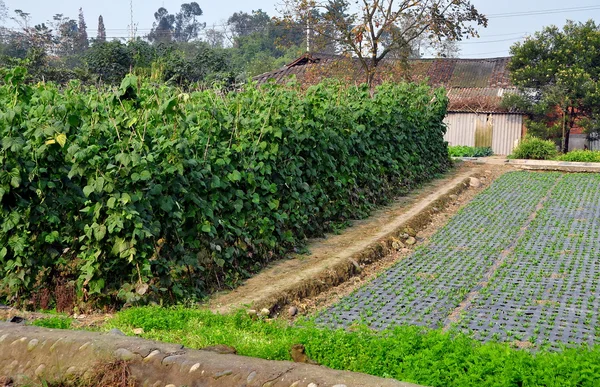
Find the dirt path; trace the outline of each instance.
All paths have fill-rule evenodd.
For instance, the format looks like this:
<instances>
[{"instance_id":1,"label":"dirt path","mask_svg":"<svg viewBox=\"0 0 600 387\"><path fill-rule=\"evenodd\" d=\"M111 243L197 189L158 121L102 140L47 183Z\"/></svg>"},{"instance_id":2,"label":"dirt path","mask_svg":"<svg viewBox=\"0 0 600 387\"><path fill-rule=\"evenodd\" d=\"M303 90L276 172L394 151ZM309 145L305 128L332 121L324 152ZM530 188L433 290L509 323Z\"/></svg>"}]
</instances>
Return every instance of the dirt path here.
<instances>
[{"instance_id":1,"label":"dirt path","mask_svg":"<svg viewBox=\"0 0 600 387\"><path fill-rule=\"evenodd\" d=\"M246 281L246 283L231 292L218 294L210 300L209 305L212 310L220 312L227 312L241 307L268 308L272 311L278 307L301 298L314 296L351 278L354 270L361 271L363 266L386 256L390 251L388 247L396 234L400 233L404 226L412 222L423 213L430 215L441 210L451 196L464 190L465 181L475 175L482 175L487 167L476 166L470 163L462 163L445 177L434 181L378 211L367 219L354 222L353 226L345 230L339 235L331 235L324 239L313 240L309 244L310 255L297 255L288 260L279 262ZM426 216L421 223L427 224L431 219Z\"/></svg>"}]
</instances>

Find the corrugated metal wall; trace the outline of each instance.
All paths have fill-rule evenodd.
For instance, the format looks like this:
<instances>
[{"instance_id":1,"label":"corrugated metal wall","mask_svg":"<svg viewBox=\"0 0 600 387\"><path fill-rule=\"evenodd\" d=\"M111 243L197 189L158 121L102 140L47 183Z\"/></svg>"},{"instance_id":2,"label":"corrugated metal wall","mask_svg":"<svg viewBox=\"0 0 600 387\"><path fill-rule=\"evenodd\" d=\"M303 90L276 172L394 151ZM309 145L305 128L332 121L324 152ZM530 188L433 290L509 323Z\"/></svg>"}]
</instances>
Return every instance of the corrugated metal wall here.
<instances>
[{"instance_id":1,"label":"corrugated metal wall","mask_svg":"<svg viewBox=\"0 0 600 387\"><path fill-rule=\"evenodd\" d=\"M495 154L502 155L509 155L517 144L521 137L522 127L522 116L518 114L482 113L458 113L450 112L444 120L448 127L445 139L451 145L460 145L475 146L475 137L477 127L492 127L492 141L491 145Z\"/></svg>"},{"instance_id":2,"label":"corrugated metal wall","mask_svg":"<svg viewBox=\"0 0 600 387\"><path fill-rule=\"evenodd\" d=\"M600 151L600 139L596 139L598 140L591 140L588 142L589 146L589 150L596 151Z\"/></svg>"}]
</instances>

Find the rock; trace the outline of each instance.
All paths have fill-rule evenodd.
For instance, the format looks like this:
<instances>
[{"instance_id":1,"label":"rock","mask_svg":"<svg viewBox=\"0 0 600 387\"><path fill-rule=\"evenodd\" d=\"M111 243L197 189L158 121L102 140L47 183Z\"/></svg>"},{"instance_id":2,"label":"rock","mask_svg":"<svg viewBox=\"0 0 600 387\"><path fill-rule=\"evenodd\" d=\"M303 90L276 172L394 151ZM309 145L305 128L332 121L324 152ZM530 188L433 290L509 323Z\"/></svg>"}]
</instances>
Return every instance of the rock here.
<instances>
[{"instance_id":1,"label":"rock","mask_svg":"<svg viewBox=\"0 0 600 387\"><path fill-rule=\"evenodd\" d=\"M108 333L113 335L126 336L122 331L116 328L112 328Z\"/></svg>"},{"instance_id":2,"label":"rock","mask_svg":"<svg viewBox=\"0 0 600 387\"><path fill-rule=\"evenodd\" d=\"M492 171L490 170L485 170L484 173L486 175L491 175L492 173Z\"/></svg>"},{"instance_id":3,"label":"rock","mask_svg":"<svg viewBox=\"0 0 600 387\"><path fill-rule=\"evenodd\" d=\"M219 379L219 378L233 374L233 370L229 369L230 370L226 370L219 372L215 373L213 376L214 379Z\"/></svg>"},{"instance_id":4,"label":"rock","mask_svg":"<svg viewBox=\"0 0 600 387\"><path fill-rule=\"evenodd\" d=\"M411 252L411 250L407 248L404 248L400 250L401 253L406 254L412 253Z\"/></svg>"},{"instance_id":5,"label":"rock","mask_svg":"<svg viewBox=\"0 0 600 387\"><path fill-rule=\"evenodd\" d=\"M404 231L408 236L415 237L416 235L416 234L415 230L411 227L406 227L404 230Z\"/></svg>"},{"instance_id":6,"label":"rock","mask_svg":"<svg viewBox=\"0 0 600 387\"><path fill-rule=\"evenodd\" d=\"M266 317L270 316L270 310L267 308L263 308L262 310L261 308L260 314L261 316Z\"/></svg>"},{"instance_id":7,"label":"rock","mask_svg":"<svg viewBox=\"0 0 600 387\"><path fill-rule=\"evenodd\" d=\"M135 328L137 329L133 329L133 333L136 335L140 335L144 333L144 329L142 328Z\"/></svg>"},{"instance_id":8,"label":"rock","mask_svg":"<svg viewBox=\"0 0 600 387\"><path fill-rule=\"evenodd\" d=\"M405 247L404 242L403 244L400 240L394 239L392 241L392 248L395 250L400 250Z\"/></svg>"},{"instance_id":9,"label":"rock","mask_svg":"<svg viewBox=\"0 0 600 387\"><path fill-rule=\"evenodd\" d=\"M453 195L449 195L449 199L452 200L456 200L458 199L458 195L452 194Z\"/></svg>"},{"instance_id":10,"label":"rock","mask_svg":"<svg viewBox=\"0 0 600 387\"><path fill-rule=\"evenodd\" d=\"M255 316L257 315L257 311L253 309L249 309L248 311L247 309L247 314L251 316Z\"/></svg>"},{"instance_id":11,"label":"rock","mask_svg":"<svg viewBox=\"0 0 600 387\"><path fill-rule=\"evenodd\" d=\"M126 361L130 361L134 359L135 357L134 353L125 348L120 348L114 351L115 358L116 357L121 360Z\"/></svg>"},{"instance_id":12,"label":"rock","mask_svg":"<svg viewBox=\"0 0 600 387\"><path fill-rule=\"evenodd\" d=\"M26 321L24 318L17 316L13 316L13 317L7 320L7 322L11 323L20 324L25 324L25 320Z\"/></svg>"},{"instance_id":13,"label":"rock","mask_svg":"<svg viewBox=\"0 0 600 387\"><path fill-rule=\"evenodd\" d=\"M290 354L294 362L299 363L304 363L308 364L319 365L320 364L316 362L308 357L306 354L305 346L301 344L294 344L290 350Z\"/></svg>"},{"instance_id":14,"label":"rock","mask_svg":"<svg viewBox=\"0 0 600 387\"><path fill-rule=\"evenodd\" d=\"M472 177L470 179L470 186L474 188L479 188L481 186L481 182L478 178Z\"/></svg>"},{"instance_id":15,"label":"rock","mask_svg":"<svg viewBox=\"0 0 600 387\"><path fill-rule=\"evenodd\" d=\"M298 312L298 308L294 306L292 306L288 309L288 313L289 317L294 317Z\"/></svg>"},{"instance_id":16,"label":"rock","mask_svg":"<svg viewBox=\"0 0 600 387\"><path fill-rule=\"evenodd\" d=\"M234 347L226 345L219 344L219 345L210 346L202 348L201 350L206 351L208 351L220 354L237 354L237 350Z\"/></svg>"},{"instance_id":17,"label":"rock","mask_svg":"<svg viewBox=\"0 0 600 387\"><path fill-rule=\"evenodd\" d=\"M413 237L409 237L405 242L407 245L412 246L416 244L417 242L415 238Z\"/></svg>"}]
</instances>

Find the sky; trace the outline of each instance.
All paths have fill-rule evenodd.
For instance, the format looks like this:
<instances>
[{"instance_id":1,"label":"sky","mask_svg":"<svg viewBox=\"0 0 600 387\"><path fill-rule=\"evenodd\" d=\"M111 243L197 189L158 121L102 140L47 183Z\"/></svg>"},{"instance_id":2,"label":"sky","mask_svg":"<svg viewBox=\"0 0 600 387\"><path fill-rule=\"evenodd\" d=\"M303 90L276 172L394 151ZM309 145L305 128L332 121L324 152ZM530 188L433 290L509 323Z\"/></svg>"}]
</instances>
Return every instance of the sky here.
<instances>
[{"instance_id":1,"label":"sky","mask_svg":"<svg viewBox=\"0 0 600 387\"><path fill-rule=\"evenodd\" d=\"M480 38L466 40L458 43L461 50L459 57L479 58L507 56L511 45L523 39L526 35L534 33L549 25L563 26L567 19L582 22L593 19L600 24L600 3L596 0L572 0L567 2L561 0L471 0L478 10L489 17L489 27L480 30ZM77 0L64 0L57 2L46 0L4 0L11 14L16 9L20 9L31 14L33 24L51 20L53 15L59 13L77 19L78 9L82 7L88 28L88 34L91 38L96 35L98 16L102 14L107 31L107 37L127 37L131 18L130 5L129 0L105 0L101 1ZM230 15L238 11L250 12L260 8L271 16L278 15L277 10L279 0L197 0L204 13L200 19L209 26L222 27ZM137 27L137 35L144 35L148 33L154 20L153 14L160 7L164 7L172 13L176 13L182 3L190 1L148 0L133 0L133 20Z\"/></svg>"}]
</instances>

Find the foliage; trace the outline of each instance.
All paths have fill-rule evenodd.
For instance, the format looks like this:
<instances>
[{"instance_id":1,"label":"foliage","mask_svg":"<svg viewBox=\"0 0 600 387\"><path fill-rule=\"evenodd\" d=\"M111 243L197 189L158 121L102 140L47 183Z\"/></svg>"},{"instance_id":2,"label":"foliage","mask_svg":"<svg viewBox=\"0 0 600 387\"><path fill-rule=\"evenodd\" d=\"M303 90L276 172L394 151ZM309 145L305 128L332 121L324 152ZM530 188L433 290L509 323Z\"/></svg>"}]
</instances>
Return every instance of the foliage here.
<instances>
[{"instance_id":1,"label":"foliage","mask_svg":"<svg viewBox=\"0 0 600 387\"><path fill-rule=\"evenodd\" d=\"M484 157L491 156L494 154L492 149L489 147L478 147L462 146L448 146L449 152L450 157Z\"/></svg>"},{"instance_id":2,"label":"foliage","mask_svg":"<svg viewBox=\"0 0 600 387\"><path fill-rule=\"evenodd\" d=\"M96 76L102 81L111 84L118 83L130 70L134 63L133 58L130 51L126 45L116 40L108 42L95 42L86 54L86 61L90 72Z\"/></svg>"},{"instance_id":3,"label":"foliage","mask_svg":"<svg viewBox=\"0 0 600 387\"><path fill-rule=\"evenodd\" d=\"M580 150L573 150L568 153L560 155L556 159L560 161L583 162L600 162L600 151Z\"/></svg>"},{"instance_id":4,"label":"foliage","mask_svg":"<svg viewBox=\"0 0 600 387\"><path fill-rule=\"evenodd\" d=\"M308 24L317 36L324 36L329 43L334 45L343 52L359 59L365 74L367 83L372 86L378 64L391 52L396 52L410 54L413 50L411 44L425 34L439 40L461 40L465 35L476 36L477 32L472 23L479 26L487 27L487 18L483 15L467 0L444 0L424 1L402 0L365 0L360 4L345 0L285 0L284 5L284 13L283 22L292 23Z\"/></svg>"},{"instance_id":5,"label":"foliage","mask_svg":"<svg viewBox=\"0 0 600 387\"><path fill-rule=\"evenodd\" d=\"M529 100L530 105L541 105L543 110L556 110L560 113L557 122L564 128L562 146L563 152L567 153L569 135L572 128L584 118L596 122L600 109L600 68L598 64L600 60L600 28L590 19L587 23L576 23L569 20L562 30L555 26L547 27L521 43L517 43L511 47L512 59L509 66L512 82L522 89L524 98Z\"/></svg>"},{"instance_id":6,"label":"foliage","mask_svg":"<svg viewBox=\"0 0 600 387\"><path fill-rule=\"evenodd\" d=\"M510 156L510 158L517 159L523 159L546 160L553 159L557 154L556 145L551 140L544 140L527 134L521 141Z\"/></svg>"},{"instance_id":7,"label":"foliage","mask_svg":"<svg viewBox=\"0 0 600 387\"><path fill-rule=\"evenodd\" d=\"M338 84L319 85L302 92L295 88L270 85L259 90L251 85L227 95L216 89L187 94L173 87L153 87L136 76L127 76L118 89L85 88L73 81L63 91L51 84L26 84L24 68L17 68L5 74L0 96L4 108L0 115L0 201L0 291L6 297L23 300L38 288L72 284L80 298L93 302L135 301L141 298L169 301L200 295L224 283L230 285L275 258L303 244L305 239L329 231L332 223L366 216L372 208L449 168L443 121L448 101L443 90L432 92L425 84L380 85L372 98L367 87L346 88Z\"/></svg>"},{"instance_id":8,"label":"foliage","mask_svg":"<svg viewBox=\"0 0 600 387\"><path fill-rule=\"evenodd\" d=\"M290 360L289 351L292 345L300 343L305 345L309 357L330 368L360 372L430 386L450 387L477 386L511 387L516 386L596 386L600 379L600 351L596 348L566 349L560 352L541 351L534 354L524 350L515 349L503 344L492 343L482 344L463 335L416 327L402 326L378 333L357 325L351 330L333 330L319 329L309 322L301 322L297 327L280 320L253 320L242 312L232 315L216 315L204 310L179 308L170 309L145 307L128 309L117 314L108 327L116 327L130 333L133 328L144 328L144 338L172 342L176 342L192 348L221 344L234 346L241 355L280 360Z\"/></svg>"}]
</instances>

